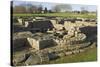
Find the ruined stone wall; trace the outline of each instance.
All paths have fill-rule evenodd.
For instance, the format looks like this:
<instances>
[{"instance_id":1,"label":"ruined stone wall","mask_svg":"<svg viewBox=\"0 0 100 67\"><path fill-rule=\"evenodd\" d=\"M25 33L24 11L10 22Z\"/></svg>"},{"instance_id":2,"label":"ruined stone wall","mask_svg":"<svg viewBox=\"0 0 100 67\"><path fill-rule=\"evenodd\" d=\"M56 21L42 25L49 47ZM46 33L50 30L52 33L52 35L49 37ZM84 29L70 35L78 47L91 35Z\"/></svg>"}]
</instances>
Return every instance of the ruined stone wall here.
<instances>
[{"instance_id":1,"label":"ruined stone wall","mask_svg":"<svg viewBox=\"0 0 100 67\"><path fill-rule=\"evenodd\" d=\"M52 47L52 46L56 45L54 41L52 40L42 40L40 41L39 42L39 47L40 49Z\"/></svg>"},{"instance_id":2,"label":"ruined stone wall","mask_svg":"<svg viewBox=\"0 0 100 67\"><path fill-rule=\"evenodd\" d=\"M19 18L18 21L20 25L23 25L23 19Z\"/></svg>"},{"instance_id":3,"label":"ruined stone wall","mask_svg":"<svg viewBox=\"0 0 100 67\"><path fill-rule=\"evenodd\" d=\"M57 24L57 20L55 19L51 19L53 20L50 20L53 25L56 25Z\"/></svg>"},{"instance_id":4,"label":"ruined stone wall","mask_svg":"<svg viewBox=\"0 0 100 67\"><path fill-rule=\"evenodd\" d=\"M33 48L37 49L38 50L51 47L57 44L52 40L36 40L33 38L27 38L27 39L29 43L32 47Z\"/></svg>"},{"instance_id":5,"label":"ruined stone wall","mask_svg":"<svg viewBox=\"0 0 100 67\"><path fill-rule=\"evenodd\" d=\"M26 38L17 38L19 39L14 39L13 42L13 48L15 49L19 49L19 48L27 46L28 43Z\"/></svg>"},{"instance_id":6,"label":"ruined stone wall","mask_svg":"<svg viewBox=\"0 0 100 67\"><path fill-rule=\"evenodd\" d=\"M39 50L39 42L32 38L27 38L27 39L29 43L30 46L31 44L32 48L34 48L38 50Z\"/></svg>"}]
</instances>

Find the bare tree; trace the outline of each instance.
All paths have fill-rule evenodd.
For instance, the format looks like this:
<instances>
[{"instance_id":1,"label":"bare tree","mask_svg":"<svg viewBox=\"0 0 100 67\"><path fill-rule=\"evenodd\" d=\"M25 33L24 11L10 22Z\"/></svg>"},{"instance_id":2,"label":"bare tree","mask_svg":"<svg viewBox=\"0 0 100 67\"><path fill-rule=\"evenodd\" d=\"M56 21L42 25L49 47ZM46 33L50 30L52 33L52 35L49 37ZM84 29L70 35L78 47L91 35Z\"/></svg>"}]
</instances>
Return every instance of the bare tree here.
<instances>
[{"instance_id":1,"label":"bare tree","mask_svg":"<svg viewBox=\"0 0 100 67\"><path fill-rule=\"evenodd\" d=\"M68 4L64 5L66 4L62 4L54 6L52 10L56 12L62 12L71 11L72 9L71 5L66 5Z\"/></svg>"},{"instance_id":2,"label":"bare tree","mask_svg":"<svg viewBox=\"0 0 100 67\"><path fill-rule=\"evenodd\" d=\"M31 5L28 10L29 10L30 13L36 13L38 9L37 8L35 5Z\"/></svg>"},{"instance_id":3,"label":"bare tree","mask_svg":"<svg viewBox=\"0 0 100 67\"><path fill-rule=\"evenodd\" d=\"M13 13L26 13L26 8L25 7L20 5L21 6L14 6L13 9Z\"/></svg>"},{"instance_id":4,"label":"bare tree","mask_svg":"<svg viewBox=\"0 0 100 67\"><path fill-rule=\"evenodd\" d=\"M30 4L20 4L22 5L14 6L13 9L13 13L37 13L38 11L38 9L41 10L40 6L39 8L37 6Z\"/></svg>"},{"instance_id":5,"label":"bare tree","mask_svg":"<svg viewBox=\"0 0 100 67\"><path fill-rule=\"evenodd\" d=\"M47 7L45 7L44 12L45 13L47 13L48 12Z\"/></svg>"},{"instance_id":6,"label":"bare tree","mask_svg":"<svg viewBox=\"0 0 100 67\"><path fill-rule=\"evenodd\" d=\"M81 13L83 14L88 13L88 11L87 7L82 6L81 9Z\"/></svg>"},{"instance_id":7,"label":"bare tree","mask_svg":"<svg viewBox=\"0 0 100 67\"><path fill-rule=\"evenodd\" d=\"M41 13L43 9L42 5L39 5L38 9L38 13Z\"/></svg>"}]
</instances>

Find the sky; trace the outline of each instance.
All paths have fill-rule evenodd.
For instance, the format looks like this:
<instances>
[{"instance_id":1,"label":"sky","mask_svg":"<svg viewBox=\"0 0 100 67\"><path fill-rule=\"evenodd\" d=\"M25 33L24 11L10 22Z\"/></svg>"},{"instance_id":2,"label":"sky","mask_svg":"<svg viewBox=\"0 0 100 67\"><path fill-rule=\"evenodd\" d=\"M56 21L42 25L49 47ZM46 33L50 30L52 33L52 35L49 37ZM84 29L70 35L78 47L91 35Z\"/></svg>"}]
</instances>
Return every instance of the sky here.
<instances>
[{"instance_id":1,"label":"sky","mask_svg":"<svg viewBox=\"0 0 100 67\"><path fill-rule=\"evenodd\" d=\"M15 6L15 5L28 4L38 5L42 5L44 9L46 6L49 10L53 8L51 7L53 7L58 4L62 4L60 3L54 3L44 2L40 2L28 1L13 1L13 5ZM81 9L81 7L85 7L86 10L91 11L96 11L97 10L97 6L95 5L86 5L74 4L68 4L72 6L72 9L73 11L76 10L80 11Z\"/></svg>"}]
</instances>

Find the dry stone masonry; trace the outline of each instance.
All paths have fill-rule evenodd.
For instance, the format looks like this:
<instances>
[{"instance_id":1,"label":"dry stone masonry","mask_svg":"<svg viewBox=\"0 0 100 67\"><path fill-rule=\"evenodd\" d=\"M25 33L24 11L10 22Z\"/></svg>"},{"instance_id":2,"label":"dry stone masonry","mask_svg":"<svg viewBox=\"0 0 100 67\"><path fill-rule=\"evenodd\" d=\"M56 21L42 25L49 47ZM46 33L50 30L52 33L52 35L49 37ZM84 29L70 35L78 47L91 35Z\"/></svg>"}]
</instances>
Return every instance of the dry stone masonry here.
<instances>
[{"instance_id":1,"label":"dry stone masonry","mask_svg":"<svg viewBox=\"0 0 100 67\"><path fill-rule=\"evenodd\" d=\"M76 18L70 18L52 17L32 17L31 16L29 20L28 18L30 17L24 17L18 18L19 17L14 17L14 22L13 20L14 25L18 27L16 29L14 27L13 39L13 48L15 51L16 53L16 50L22 49L24 50L19 52L19 56L15 53L14 55L14 59L13 61L14 65L19 65L21 64L26 65L39 64L48 63L50 61L61 57L70 55L80 53L85 51L89 48L91 47L91 49L94 45L91 44L96 44L96 39L97 33L94 33L98 31L97 30L96 19L92 19ZM20 60L19 57L23 57ZM20 30L18 29L20 26ZM24 54L22 53L20 52L24 52ZM15 21L17 22L15 23L14 23ZM15 30L16 30L18 31L16 32ZM31 49L31 50L28 49L32 48Z\"/></svg>"}]
</instances>

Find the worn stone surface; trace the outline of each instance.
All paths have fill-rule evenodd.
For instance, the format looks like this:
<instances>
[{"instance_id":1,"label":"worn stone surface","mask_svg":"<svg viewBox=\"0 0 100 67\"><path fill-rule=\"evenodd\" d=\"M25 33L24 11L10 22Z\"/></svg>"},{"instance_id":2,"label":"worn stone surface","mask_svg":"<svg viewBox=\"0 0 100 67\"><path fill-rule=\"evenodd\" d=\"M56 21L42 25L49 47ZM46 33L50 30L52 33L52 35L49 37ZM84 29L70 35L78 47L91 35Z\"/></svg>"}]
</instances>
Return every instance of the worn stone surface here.
<instances>
[{"instance_id":1,"label":"worn stone surface","mask_svg":"<svg viewBox=\"0 0 100 67\"><path fill-rule=\"evenodd\" d=\"M71 55L73 53L70 51L65 53L67 55Z\"/></svg>"},{"instance_id":2,"label":"worn stone surface","mask_svg":"<svg viewBox=\"0 0 100 67\"><path fill-rule=\"evenodd\" d=\"M38 55L32 54L27 58L27 60L25 62L26 65L32 65L41 63L40 57Z\"/></svg>"}]
</instances>

